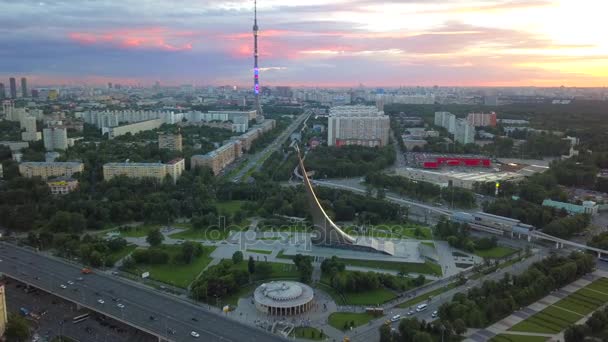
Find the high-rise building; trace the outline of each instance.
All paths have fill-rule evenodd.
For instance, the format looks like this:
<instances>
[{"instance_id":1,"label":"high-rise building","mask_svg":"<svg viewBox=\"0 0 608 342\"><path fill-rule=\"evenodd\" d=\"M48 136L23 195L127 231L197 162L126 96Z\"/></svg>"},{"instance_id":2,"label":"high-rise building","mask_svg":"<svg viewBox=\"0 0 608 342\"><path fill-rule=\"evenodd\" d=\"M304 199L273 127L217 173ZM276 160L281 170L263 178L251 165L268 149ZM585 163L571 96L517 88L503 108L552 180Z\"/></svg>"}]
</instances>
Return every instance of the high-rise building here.
<instances>
[{"instance_id":1,"label":"high-rise building","mask_svg":"<svg viewBox=\"0 0 608 342\"><path fill-rule=\"evenodd\" d=\"M222 170L236 159L242 155L242 145L240 141L236 140L223 145L220 147L204 155L193 155L191 159L191 168L202 167L209 167L215 175L218 175Z\"/></svg>"},{"instance_id":2,"label":"high-rise building","mask_svg":"<svg viewBox=\"0 0 608 342\"><path fill-rule=\"evenodd\" d=\"M12 77L9 79L10 87L10 95L12 99L16 99L17 98L17 94L16 81L14 77Z\"/></svg>"},{"instance_id":3,"label":"high-rise building","mask_svg":"<svg viewBox=\"0 0 608 342\"><path fill-rule=\"evenodd\" d=\"M44 128L43 131L44 146L47 151L62 150L66 150L69 145L67 135L67 129L63 127L52 127L50 128Z\"/></svg>"},{"instance_id":4,"label":"high-rise building","mask_svg":"<svg viewBox=\"0 0 608 342\"><path fill-rule=\"evenodd\" d=\"M4 83L0 83L0 100L4 100L6 97L6 92L5 88Z\"/></svg>"},{"instance_id":5,"label":"high-rise building","mask_svg":"<svg viewBox=\"0 0 608 342\"><path fill-rule=\"evenodd\" d=\"M254 24L253 28L254 44L254 88L255 108L257 112L257 116L259 121L264 121L263 113L260 101L260 88L259 81L258 52L258 39L259 27L257 21L257 0L254 0Z\"/></svg>"},{"instance_id":6,"label":"high-rise building","mask_svg":"<svg viewBox=\"0 0 608 342\"><path fill-rule=\"evenodd\" d=\"M460 119L456 119L455 125L454 140L464 145L470 143L474 143L475 132L475 128L466 121L468 120Z\"/></svg>"},{"instance_id":7,"label":"high-rise building","mask_svg":"<svg viewBox=\"0 0 608 342\"><path fill-rule=\"evenodd\" d=\"M103 165L103 172L104 180L108 181L115 177L124 176L131 178L152 178L163 181L168 175L175 183L185 169L185 161L182 157L165 163L134 163L130 162L118 163L108 163Z\"/></svg>"},{"instance_id":8,"label":"high-rise building","mask_svg":"<svg viewBox=\"0 0 608 342\"><path fill-rule=\"evenodd\" d=\"M27 87L27 79L24 77L22 77L21 80L21 89L22 97L25 98L29 97Z\"/></svg>"},{"instance_id":9,"label":"high-rise building","mask_svg":"<svg viewBox=\"0 0 608 342\"><path fill-rule=\"evenodd\" d=\"M167 149L177 151L182 151L182 134L172 134L160 133L158 136L159 149Z\"/></svg>"},{"instance_id":10,"label":"high-rise building","mask_svg":"<svg viewBox=\"0 0 608 342\"><path fill-rule=\"evenodd\" d=\"M330 109L330 115L328 121L328 146L356 145L369 146L383 146L387 145L389 140L390 120L382 111L378 111L375 106L338 106Z\"/></svg>"},{"instance_id":11,"label":"high-rise building","mask_svg":"<svg viewBox=\"0 0 608 342\"><path fill-rule=\"evenodd\" d=\"M32 98L38 98L39 96L39 90L37 89L32 89L31 94L32 94Z\"/></svg>"},{"instance_id":12,"label":"high-rise building","mask_svg":"<svg viewBox=\"0 0 608 342\"><path fill-rule=\"evenodd\" d=\"M434 124L437 126L442 127L447 129L449 133L454 134L455 128L455 126L456 116L449 112L435 112Z\"/></svg>"},{"instance_id":13,"label":"high-rise building","mask_svg":"<svg viewBox=\"0 0 608 342\"><path fill-rule=\"evenodd\" d=\"M12 121L12 113L14 109L14 102L11 100L4 100L2 103L4 118L7 120Z\"/></svg>"},{"instance_id":14,"label":"high-rise building","mask_svg":"<svg viewBox=\"0 0 608 342\"><path fill-rule=\"evenodd\" d=\"M21 133L21 141L37 141L41 140L41 133L37 131L36 117L27 115L22 117L20 121L20 128L26 130Z\"/></svg>"},{"instance_id":15,"label":"high-rise building","mask_svg":"<svg viewBox=\"0 0 608 342\"><path fill-rule=\"evenodd\" d=\"M486 127L488 126L495 127L497 123L497 116L495 112L488 113L468 113L467 120L469 124L475 127Z\"/></svg>"}]
</instances>

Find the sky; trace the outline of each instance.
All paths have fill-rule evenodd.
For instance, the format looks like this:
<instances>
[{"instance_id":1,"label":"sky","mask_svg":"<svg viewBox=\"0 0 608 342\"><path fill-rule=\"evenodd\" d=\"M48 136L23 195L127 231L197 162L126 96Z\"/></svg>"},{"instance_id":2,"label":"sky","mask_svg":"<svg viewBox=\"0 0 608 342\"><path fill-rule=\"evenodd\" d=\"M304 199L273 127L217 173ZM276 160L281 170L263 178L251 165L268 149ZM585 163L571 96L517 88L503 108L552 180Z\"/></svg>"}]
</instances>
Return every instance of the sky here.
<instances>
[{"instance_id":1,"label":"sky","mask_svg":"<svg viewBox=\"0 0 608 342\"><path fill-rule=\"evenodd\" d=\"M608 0L486 0L472 1L448 0L259 0L258 17L260 29L260 83L264 85L319 86L415 86L608 86ZM127 84L152 84L157 81L164 85L247 85L252 83L253 47L253 0L0 0L0 82L8 83L8 76L29 77L29 84L104 84L108 82Z\"/></svg>"}]
</instances>

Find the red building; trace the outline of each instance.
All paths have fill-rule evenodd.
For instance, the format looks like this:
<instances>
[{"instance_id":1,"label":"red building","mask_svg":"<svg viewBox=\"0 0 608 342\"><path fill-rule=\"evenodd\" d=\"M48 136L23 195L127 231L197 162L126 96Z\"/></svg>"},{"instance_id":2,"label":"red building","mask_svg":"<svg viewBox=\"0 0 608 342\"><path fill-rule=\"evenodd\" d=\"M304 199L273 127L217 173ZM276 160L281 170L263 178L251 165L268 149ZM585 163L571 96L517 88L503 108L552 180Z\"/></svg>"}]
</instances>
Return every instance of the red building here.
<instances>
[{"instance_id":1,"label":"red building","mask_svg":"<svg viewBox=\"0 0 608 342\"><path fill-rule=\"evenodd\" d=\"M475 167L483 167L487 168L491 167L491 160L487 158L472 158L454 157L456 158L448 157L436 157L435 160L428 160L423 163L423 168L430 169L438 169L444 166L448 166L452 167L456 166Z\"/></svg>"}]
</instances>

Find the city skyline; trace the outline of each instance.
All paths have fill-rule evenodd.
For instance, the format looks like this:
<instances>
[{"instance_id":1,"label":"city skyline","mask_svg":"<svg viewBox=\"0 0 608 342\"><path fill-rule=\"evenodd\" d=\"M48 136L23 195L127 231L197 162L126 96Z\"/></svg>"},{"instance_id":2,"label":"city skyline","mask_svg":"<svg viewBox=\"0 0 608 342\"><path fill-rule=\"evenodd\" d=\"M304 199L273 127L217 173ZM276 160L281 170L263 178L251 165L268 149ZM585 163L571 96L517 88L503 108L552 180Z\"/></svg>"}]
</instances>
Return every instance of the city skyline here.
<instances>
[{"instance_id":1,"label":"city skyline","mask_svg":"<svg viewBox=\"0 0 608 342\"><path fill-rule=\"evenodd\" d=\"M591 1L581 4L571 0L553 1L524 0L456 1L404 1L336 0L286 1L269 0L258 3L258 14L265 24L260 32L261 72L265 86L285 85L298 86L352 86L362 83L369 86L431 85L454 86L608 86L608 43L603 39L608 31L601 18L608 5L600 1ZM74 5L55 1L22 1L18 3L0 0L3 11L0 15L3 25L0 41L6 48L0 59L0 78L28 77L28 86L59 84L103 84L108 83L152 85L157 79L162 85L196 84L250 84L253 49L251 30L252 1L205 1L183 0L178 7L167 1L104 1Z\"/></svg>"}]
</instances>

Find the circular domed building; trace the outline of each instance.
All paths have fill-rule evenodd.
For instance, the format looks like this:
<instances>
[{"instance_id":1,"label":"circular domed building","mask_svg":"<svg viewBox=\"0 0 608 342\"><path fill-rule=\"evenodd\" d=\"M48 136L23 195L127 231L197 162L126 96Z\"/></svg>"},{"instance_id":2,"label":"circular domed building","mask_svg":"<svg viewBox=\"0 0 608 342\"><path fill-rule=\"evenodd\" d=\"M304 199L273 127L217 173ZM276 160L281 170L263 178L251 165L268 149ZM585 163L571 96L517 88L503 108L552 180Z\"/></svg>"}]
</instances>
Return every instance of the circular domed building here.
<instances>
[{"instance_id":1,"label":"circular domed building","mask_svg":"<svg viewBox=\"0 0 608 342\"><path fill-rule=\"evenodd\" d=\"M258 310L265 313L273 315L293 315L303 313L308 311L312 305L314 297L314 290L309 286L302 283L291 281L275 281L268 283L262 284L255 290L254 295L255 305Z\"/></svg>"}]
</instances>

